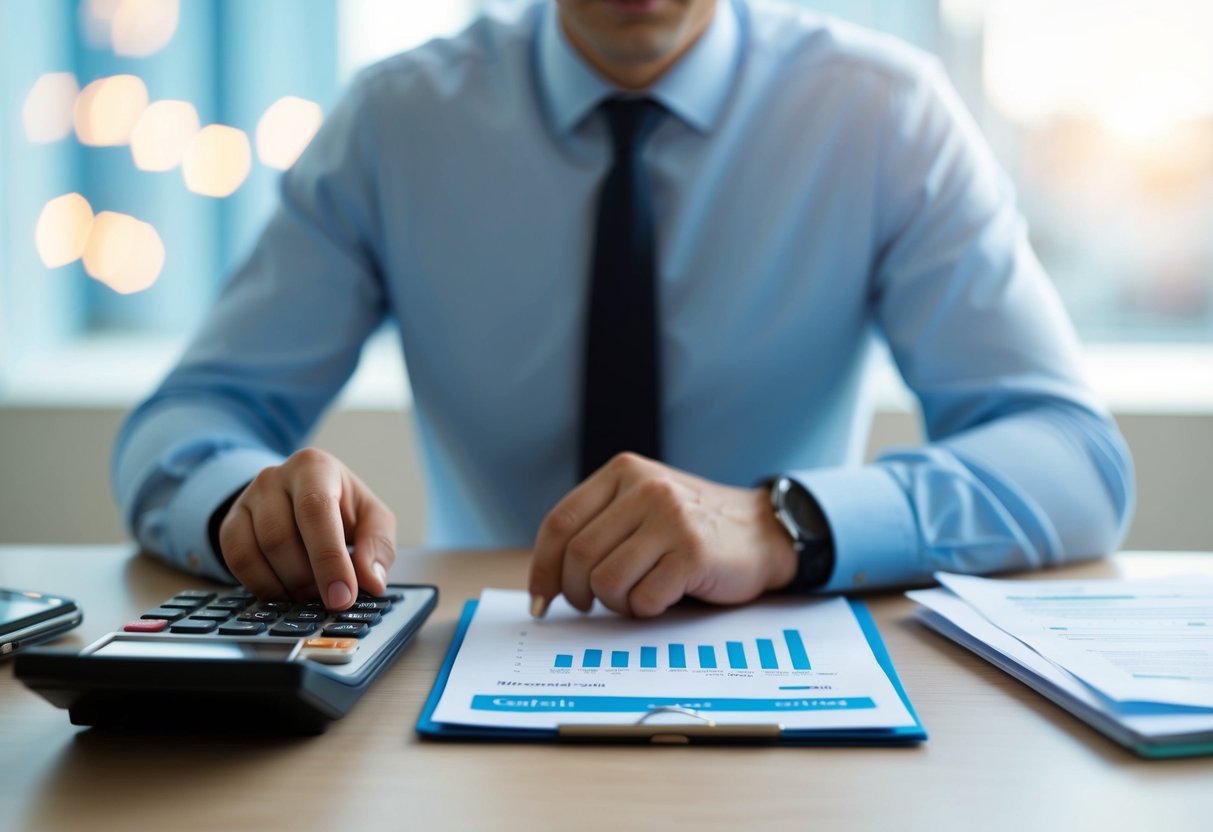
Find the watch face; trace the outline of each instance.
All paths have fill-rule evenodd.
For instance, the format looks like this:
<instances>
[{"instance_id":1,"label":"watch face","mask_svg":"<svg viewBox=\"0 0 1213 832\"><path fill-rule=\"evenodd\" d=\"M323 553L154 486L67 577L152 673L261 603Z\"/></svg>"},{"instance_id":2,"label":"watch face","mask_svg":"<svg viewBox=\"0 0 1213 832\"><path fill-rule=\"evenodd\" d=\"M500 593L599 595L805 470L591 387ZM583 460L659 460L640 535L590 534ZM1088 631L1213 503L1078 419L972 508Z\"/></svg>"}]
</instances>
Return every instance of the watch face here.
<instances>
[{"instance_id":1,"label":"watch face","mask_svg":"<svg viewBox=\"0 0 1213 832\"><path fill-rule=\"evenodd\" d=\"M812 496L801 486L792 481L784 493L784 507L789 517L799 531L800 539L812 539L821 537L826 534L827 527L825 519Z\"/></svg>"}]
</instances>

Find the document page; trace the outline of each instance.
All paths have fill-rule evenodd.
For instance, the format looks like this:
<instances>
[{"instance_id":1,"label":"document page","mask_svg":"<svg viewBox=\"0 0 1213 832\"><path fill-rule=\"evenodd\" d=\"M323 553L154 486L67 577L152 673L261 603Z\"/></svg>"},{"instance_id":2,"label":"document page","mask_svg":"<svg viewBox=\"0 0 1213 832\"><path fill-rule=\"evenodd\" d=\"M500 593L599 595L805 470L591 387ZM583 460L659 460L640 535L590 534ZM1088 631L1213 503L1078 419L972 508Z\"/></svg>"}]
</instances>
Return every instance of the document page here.
<instances>
[{"instance_id":1,"label":"document page","mask_svg":"<svg viewBox=\"0 0 1213 832\"><path fill-rule=\"evenodd\" d=\"M1068 581L1005 581L938 573L939 581L1002 629L1112 699L1122 702L1147 702L1213 709L1213 580L1203 575L1176 579Z\"/></svg>"},{"instance_id":2,"label":"document page","mask_svg":"<svg viewBox=\"0 0 1213 832\"><path fill-rule=\"evenodd\" d=\"M655 708L676 706L691 709L719 723L781 724L785 729L894 728L917 724L876 659L851 608L844 599L771 599L743 607L679 607L656 619L627 619L596 606L590 614L582 614L558 597L542 621L528 616L530 599L524 592L488 589L482 595L433 717L436 722L496 727L555 728L562 724L633 724Z\"/></svg>"},{"instance_id":3,"label":"document page","mask_svg":"<svg viewBox=\"0 0 1213 832\"><path fill-rule=\"evenodd\" d=\"M1167 738L1204 737L1213 732L1213 712L1159 705L1156 711L1145 711L1135 703L1121 704L1109 699L993 624L967 603L947 589L910 590L905 595L952 624L959 632L941 629L944 634L970 647L978 647L977 652L1095 725L1098 729L1115 733L1118 723L1141 738ZM1010 661L999 661L991 651ZM940 627L928 620L929 626Z\"/></svg>"}]
</instances>

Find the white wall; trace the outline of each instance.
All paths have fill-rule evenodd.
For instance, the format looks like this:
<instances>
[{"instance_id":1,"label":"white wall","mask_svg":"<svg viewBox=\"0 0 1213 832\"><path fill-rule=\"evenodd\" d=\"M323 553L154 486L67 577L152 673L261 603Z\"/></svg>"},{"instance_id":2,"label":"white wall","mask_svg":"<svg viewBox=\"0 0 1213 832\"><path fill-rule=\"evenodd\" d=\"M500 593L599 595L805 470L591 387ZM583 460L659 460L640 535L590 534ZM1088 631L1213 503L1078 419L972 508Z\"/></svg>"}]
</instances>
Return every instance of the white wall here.
<instances>
[{"instance_id":1,"label":"white wall","mask_svg":"<svg viewBox=\"0 0 1213 832\"><path fill-rule=\"evenodd\" d=\"M108 454L123 413L119 408L26 408L11 406L0 407L0 543L77 543L121 541L125 538L108 488ZM1121 414L1117 417L1134 453L1138 472L1139 502L1136 519L1125 548L1213 550L1213 415L1193 414L1142 415ZM347 461L397 513L401 544L421 542L425 499L418 474L411 424L399 411L344 408L331 413L314 441ZM875 423L870 449L918 441L914 417L903 413L881 413Z\"/></svg>"}]
</instances>

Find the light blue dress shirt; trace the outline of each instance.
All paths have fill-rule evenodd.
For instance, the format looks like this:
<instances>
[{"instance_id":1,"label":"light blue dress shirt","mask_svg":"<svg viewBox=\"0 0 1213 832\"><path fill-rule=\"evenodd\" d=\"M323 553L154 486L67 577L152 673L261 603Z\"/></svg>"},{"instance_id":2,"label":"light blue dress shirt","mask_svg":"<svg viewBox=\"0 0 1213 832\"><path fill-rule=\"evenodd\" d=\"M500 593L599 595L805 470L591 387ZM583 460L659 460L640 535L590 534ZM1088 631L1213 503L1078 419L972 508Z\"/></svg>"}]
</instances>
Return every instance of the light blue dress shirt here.
<instances>
[{"instance_id":1,"label":"light blue dress shirt","mask_svg":"<svg viewBox=\"0 0 1213 832\"><path fill-rule=\"evenodd\" d=\"M1117 429L1083 382L1075 334L1028 242L1011 188L934 61L889 38L788 8L723 1L707 33L650 91L671 111L645 147L657 212L666 463L718 482L746 486L776 472L792 473L813 492L832 525L837 563L829 590L922 582L938 569L979 572L1039 566L1111 552L1123 537L1134 500L1131 461ZM187 570L230 580L207 540L207 518L228 495L297 448L354 368L364 339L386 320L398 330L409 369L428 494L427 542L436 546L530 546L543 515L575 484L582 347L596 190L610 162L609 138L595 105L615 91L580 58L562 33L553 3L543 1L510 20L483 19L455 39L436 41L365 70L281 185L281 203L248 261L235 273L178 367L124 425L115 452L112 479L126 518L141 544ZM861 463L872 414L866 371L876 341L883 340L921 406L928 445L891 450L871 465Z\"/></svg>"}]
</instances>

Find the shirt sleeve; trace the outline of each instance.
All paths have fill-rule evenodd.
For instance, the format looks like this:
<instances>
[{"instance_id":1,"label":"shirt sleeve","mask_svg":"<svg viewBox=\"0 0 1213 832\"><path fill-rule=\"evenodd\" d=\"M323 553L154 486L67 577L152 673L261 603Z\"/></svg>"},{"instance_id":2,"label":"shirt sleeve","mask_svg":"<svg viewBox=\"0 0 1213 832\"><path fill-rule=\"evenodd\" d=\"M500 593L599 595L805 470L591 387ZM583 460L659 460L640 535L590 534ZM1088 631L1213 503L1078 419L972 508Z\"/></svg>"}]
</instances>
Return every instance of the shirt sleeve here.
<instances>
[{"instance_id":1,"label":"shirt sleeve","mask_svg":"<svg viewBox=\"0 0 1213 832\"><path fill-rule=\"evenodd\" d=\"M247 261L233 275L178 364L152 396L132 412L119 432L111 465L111 482L128 527L143 547L187 571L230 582L231 577L207 538L210 513L266 466L278 464L298 446L352 372L365 339L384 320L385 300L375 243L379 221L374 188L373 117L363 85L355 84L280 184L280 202Z\"/></svg>"},{"instance_id":2,"label":"shirt sleeve","mask_svg":"<svg viewBox=\"0 0 1213 832\"><path fill-rule=\"evenodd\" d=\"M835 536L836 565L827 590L925 583L936 570L982 573L1039 567L1110 553L1123 541L1135 499L1130 455L1117 427L1083 380L1078 339L1054 289L1030 247L1011 186L940 71L932 64L920 76L894 86L883 149L877 255L872 277L871 298L879 328L902 375L920 403L927 445L889 450L867 467L793 472L819 501Z\"/></svg>"}]
</instances>

